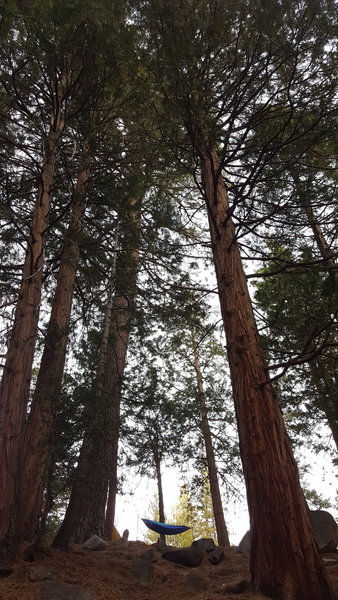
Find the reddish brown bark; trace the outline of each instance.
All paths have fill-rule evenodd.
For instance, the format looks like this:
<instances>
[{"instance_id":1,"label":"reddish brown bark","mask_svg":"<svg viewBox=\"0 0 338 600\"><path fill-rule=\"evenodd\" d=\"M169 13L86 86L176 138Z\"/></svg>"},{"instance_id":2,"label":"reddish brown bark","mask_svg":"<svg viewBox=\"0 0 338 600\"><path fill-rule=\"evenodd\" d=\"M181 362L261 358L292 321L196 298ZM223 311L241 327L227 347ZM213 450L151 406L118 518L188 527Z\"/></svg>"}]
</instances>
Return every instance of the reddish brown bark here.
<instances>
[{"instance_id":1,"label":"reddish brown bark","mask_svg":"<svg viewBox=\"0 0 338 600\"><path fill-rule=\"evenodd\" d=\"M335 597L313 537L307 506L300 486L298 472L275 394L271 384L267 383L268 373L260 343L249 293L229 209L226 192L219 168L217 153L206 146L200 146L202 177L209 220L213 254L223 318L227 341L227 347L239 433L241 455L246 484L252 536L251 553L251 571L254 590L268 594L277 600L333 600Z\"/></svg>"},{"instance_id":2,"label":"reddish brown bark","mask_svg":"<svg viewBox=\"0 0 338 600\"><path fill-rule=\"evenodd\" d=\"M19 505L18 495L19 473L19 455L28 400L38 324L44 262L44 251L50 204L59 140L64 127L64 119L60 104L59 109L53 120L45 146L45 156L41 171L40 180L23 270L23 274L5 366L0 388L1 405L0 410L0 510L1 514L0 533L0 560L11 561L15 552L17 536L17 517Z\"/></svg>"},{"instance_id":3,"label":"reddish brown bark","mask_svg":"<svg viewBox=\"0 0 338 600\"><path fill-rule=\"evenodd\" d=\"M80 453L69 503L64 520L54 542L55 547L66 547L70 541L81 542L94 534L105 536L105 512L108 488L110 484L110 510L115 509L117 455L118 443L121 385L125 366L133 308L139 255L139 243L140 213L137 200L129 199L129 217L125 232L122 238L124 249L119 252L116 265L116 294L113 300L113 311L108 307L111 317L108 344L103 341L102 346L104 350L104 370L99 369L89 420L90 424L86 432ZM107 521L107 537L110 538L112 528L111 515Z\"/></svg>"},{"instance_id":4,"label":"reddish brown bark","mask_svg":"<svg viewBox=\"0 0 338 600\"><path fill-rule=\"evenodd\" d=\"M227 528L225 522L221 495L219 485L211 432L208 417L208 413L205 398L204 386L198 350L196 344L194 333L192 333L192 342L194 357L194 368L196 373L198 393L201 417L201 429L204 441L207 461L209 482L215 523L217 535L218 544L229 548L230 544Z\"/></svg>"},{"instance_id":5,"label":"reddish brown bark","mask_svg":"<svg viewBox=\"0 0 338 600\"><path fill-rule=\"evenodd\" d=\"M43 514L43 497L51 455L51 447L54 434L55 420L55 411L61 389L66 353L74 289L80 250L79 244L82 235L86 193L90 171L87 166L87 156L84 156L78 175L74 195L69 225L61 258L57 281L45 343L35 390L28 419L25 425L25 432L21 457L20 500L19 523L18 530L21 539L29 541L38 540L41 533L41 518Z\"/></svg>"}]
</instances>

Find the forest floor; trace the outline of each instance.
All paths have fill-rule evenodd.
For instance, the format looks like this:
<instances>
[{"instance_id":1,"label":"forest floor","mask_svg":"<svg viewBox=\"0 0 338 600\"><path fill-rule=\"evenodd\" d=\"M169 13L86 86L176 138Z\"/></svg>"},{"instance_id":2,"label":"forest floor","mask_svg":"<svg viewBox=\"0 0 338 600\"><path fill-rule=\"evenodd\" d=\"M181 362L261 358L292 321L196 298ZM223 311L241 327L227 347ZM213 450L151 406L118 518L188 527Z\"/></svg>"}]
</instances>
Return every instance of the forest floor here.
<instances>
[{"instance_id":1,"label":"forest floor","mask_svg":"<svg viewBox=\"0 0 338 600\"><path fill-rule=\"evenodd\" d=\"M20 561L15 564L11 573L0 572L0 600L51 600L55 598L92 598L97 600L263 600L267 597L252 592L249 584L243 592L235 593L226 589L240 580L250 580L248 559L239 554L235 546L224 551L224 555L219 565L212 565L206 558L199 567L193 568L184 567L165 560L155 548L149 580L142 580L142 573L135 574L135 566L140 555L154 547L141 542L130 541L127 548L112 552L108 550L94 552L75 545L71 546L67 552L51 549L46 550L32 563ZM327 571L337 593L338 593L338 552L324 555ZM85 586L95 593L87 595L88 591L84 592L75 587L65 589L72 590L69 596L64 592L52 593L44 588L47 582L40 579L54 580L52 585L66 584L74 586ZM33 581L38 577L41 581Z\"/></svg>"}]
</instances>

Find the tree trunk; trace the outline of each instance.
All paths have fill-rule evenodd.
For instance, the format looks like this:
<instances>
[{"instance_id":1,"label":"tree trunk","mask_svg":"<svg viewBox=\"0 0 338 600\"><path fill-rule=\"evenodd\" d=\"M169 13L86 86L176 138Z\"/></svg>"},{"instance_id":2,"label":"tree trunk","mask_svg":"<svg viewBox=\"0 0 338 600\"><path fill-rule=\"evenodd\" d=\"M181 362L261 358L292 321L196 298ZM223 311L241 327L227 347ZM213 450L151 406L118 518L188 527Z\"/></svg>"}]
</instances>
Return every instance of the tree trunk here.
<instances>
[{"instance_id":1,"label":"tree trunk","mask_svg":"<svg viewBox=\"0 0 338 600\"><path fill-rule=\"evenodd\" d=\"M329 373L329 362L323 357L318 357L309 364L312 381L317 390L319 399L318 406L325 413L328 425L331 430L335 444L338 450L338 413L337 388ZM289 169L307 218L309 227L311 227L318 251L323 259L326 263L328 272L333 273L334 277L338 278L338 266L333 252L328 243L320 223L316 216L312 205L305 190L298 171L295 166L290 166Z\"/></svg>"},{"instance_id":2,"label":"tree trunk","mask_svg":"<svg viewBox=\"0 0 338 600\"><path fill-rule=\"evenodd\" d=\"M105 374L104 393L107 402L109 402L109 390L113 388L114 392L111 410L111 423L107 445L107 457L106 461L107 469L107 477L108 495L107 504L105 512L104 525L105 536L110 539L115 517L115 509L117 489L118 444L119 440L120 416L121 390L128 346L135 291L134 283L136 282L136 270L134 274L133 293L130 289L127 296L119 296L115 298L114 306L115 318L113 337L114 339L114 352L110 353ZM137 257L135 252L134 258L138 261L138 250Z\"/></svg>"},{"instance_id":3,"label":"tree trunk","mask_svg":"<svg viewBox=\"0 0 338 600\"><path fill-rule=\"evenodd\" d=\"M28 419L26 425L22 452L20 489L21 489L20 501L19 530L20 538L32 542L38 542L41 534L40 521L43 511L43 500L51 454L51 447L55 429L56 407L61 389L66 354L74 288L80 251L79 245L82 234L86 195L89 176L88 157L84 155L77 179L69 225L64 244L48 328L36 386Z\"/></svg>"},{"instance_id":4,"label":"tree trunk","mask_svg":"<svg viewBox=\"0 0 338 600\"><path fill-rule=\"evenodd\" d=\"M268 371L261 347L247 284L232 222L226 192L220 171L217 153L205 144L200 147L202 179L208 213L212 247L222 314L227 340L227 348L239 434L241 456L246 484L251 526L251 571L254 591L270 595L277 600L331 600L335 598L313 536L308 509L300 485L298 472L274 390L268 380Z\"/></svg>"},{"instance_id":5,"label":"tree trunk","mask_svg":"<svg viewBox=\"0 0 338 600\"><path fill-rule=\"evenodd\" d=\"M165 523L164 501L163 492L162 482L161 467L161 461L157 454L155 456L155 468L157 485L158 493L158 500L159 518L159 522ZM165 543L165 534L161 533L159 538Z\"/></svg>"},{"instance_id":6,"label":"tree trunk","mask_svg":"<svg viewBox=\"0 0 338 600\"><path fill-rule=\"evenodd\" d=\"M337 265L334 256L334 254L327 241L321 226L316 216L310 199L309 199L300 176L299 172L295 166L290 166L289 170L297 191L300 200L308 221L308 225L311 227L316 244L322 258L326 261L329 268L333 268L337 273ZM307 184L311 186L311 183Z\"/></svg>"},{"instance_id":7,"label":"tree trunk","mask_svg":"<svg viewBox=\"0 0 338 600\"><path fill-rule=\"evenodd\" d=\"M323 259L327 262L328 268L334 269L337 274L337 266L332 249L330 247L326 239L321 226L317 218L314 213L313 208L310 202L306 198L304 201L304 208L308 221L308 223L312 230L317 247Z\"/></svg>"},{"instance_id":8,"label":"tree trunk","mask_svg":"<svg viewBox=\"0 0 338 600\"><path fill-rule=\"evenodd\" d=\"M44 261L44 252L51 196L58 149L58 143L64 127L64 118L60 102L57 112L54 116L45 146L45 154L41 172L31 231L28 242L23 270L23 274L5 366L0 388L1 405L0 410L0 504L1 512L0 535L0 561L11 562L15 554L17 542L17 519L19 506L20 454L28 400L35 346L37 336Z\"/></svg>"},{"instance_id":9,"label":"tree trunk","mask_svg":"<svg viewBox=\"0 0 338 600\"><path fill-rule=\"evenodd\" d=\"M198 350L195 339L194 331L192 331L192 344L194 356L194 368L196 373L201 419L201 429L204 441L206 454L212 503L218 542L219 546L229 547L230 545L227 528L225 522L221 495L219 485L211 433L209 424L208 415L205 399L204 385L199 356Z\"/></svg>"},{"instance_id":10,"label":"tree trunk","mask_svg":"<svg viewBox=\"0 0 338 600\"><path fill-rule=\"evenodd\" d=\"M112 535L115 519L115 513L117 492L118 482L117 472L118 460L118 434L112 441L112 445L111 462L112 462L110 475L109 477L108 496L105 515L105 525L104 523L105 539L110 540Z\"/></svg>"},{"instance_id":11,"label":"tree trunk","mask_svg":"<svg viewBox=\"0 0 338 600\"><path fill-rule=\"evenodd\" d=\"M128 202L128 219L122 242L124 249L119 252L116 264L116 295L113 302L113 310L108 309L111 314L108 344L103 339L102 344L105 354L104 368L102 373L102 361L99 361L99 369L91 412L90 425L86 431L77 466L70 499L64 520L53 544L56 547L65 548L70 541L80 543L94 534L104 537L106 528L110 540L111 529L109 520L105 529L105 511L108 487L111 486L111 496L110 511L115 504L113 492L116 498L116 477L121 387L126 359L136 286L139 250L140 212L137 200L131 198Z\"/></svg>"},{"instance_id":12,"label":"tree trunk","mask_svg":"<svg viewBox=\"0 0 338 600\"><path fill-rule=\"evenodd\" d=\"M316 400L316 404L321 411L325 414L329 428L330 428L337 450L338 450L338 392L336 384L330 372L328 362L319 357L312 361L311 361L309 366L310 368L311 378L318 394L318 399Z\"/></svg>"}]
</instances>

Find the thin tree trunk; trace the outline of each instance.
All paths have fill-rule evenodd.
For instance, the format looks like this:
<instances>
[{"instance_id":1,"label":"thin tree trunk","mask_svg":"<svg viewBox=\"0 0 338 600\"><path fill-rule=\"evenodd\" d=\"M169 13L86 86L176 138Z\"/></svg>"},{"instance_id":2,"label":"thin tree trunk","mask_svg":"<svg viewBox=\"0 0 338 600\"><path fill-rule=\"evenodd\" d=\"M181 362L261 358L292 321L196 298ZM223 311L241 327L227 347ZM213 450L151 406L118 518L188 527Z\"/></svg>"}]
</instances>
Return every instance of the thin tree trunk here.
<instances>
[{"instance_id":1,"label":"thin tree trunk","mask_svg":"<svg viewBox=\"0 0 338 600\"><path fill-rule=\"evenodd\" d=\"M128 202L128 219L122 243L125 248L119 252L116 264L116 293L113 303L113 310L108 306L111 316L108 344L102 342L105 354L104 368L102 373L102 361L99 361L99 370L91 413L92 419L84 437L72 488L71 496L64 520L54 542L54 546L64 548L71 541L79 543L94 534L104 537L106 529L110 538L112 524L110 520L105 528L105 510L109 484L116 495L116 474L119 425L121 388L126 359L136 286L136 282L139 254L140 212L137 199L131 198ZM115 507L115 501L109 508Z\"/></svg>"},{"instance_id":2,"label":"thin tree trunk","mask_svg":"<svg viewBox=\"0 0 338 600\"><path fill-rule=\"evenodd\" d=\"M310 363L311 378L317 390L319 398L319 407L324 412L335 443L338 451L338 413L337 388L329 372L328 360L320 356ZM304 206L309 225L311 226L316 244L321 256L327 263L328 269L338 281L338 267L329 244L328 244L321 226L314 213L311 203L304 198Z\"/></svg>"},{"instance_id":3,"label":"thin tree trunk","mask_svg":"<svg viewBox=\"0 0 338 600\"><path fill-rule=\"evenodd\" d=\"M337 266L332 249L330 247L326 239L321 226L317 218L314 213L313 208L310 201L305 200L304 205L304 209L307 216L308 222L312 230L317 247L318 248L323 259L326 261L329 268L333 268L337 273Z\"/></svg>"},{"instance_id":4,"label":"thin tree trunk","mask_svg":"<svg viewBox=\"0 0 338 600\"><path fill-rule=\"evenodd\" d=\"M17 520L19 505L19 479L20 448L22 441L24 421L25 421L37 334L44 262L44 252L53 183L58 151L58 144L64 128L64 118L61 99L64 90L62 82L58 89L59 100L45 146L45 153L29 239L23 269L23 274L5 366L0 388L1 405L0 410L0 508L1 515L0 530L0 560L7 562L12 560L16 550L17 538Z\"/></svg>"},{"instance_id":5,"label":"thin tree trunk","mask_svg":"<svg viewBox=\"0 0 338 600\"><path fill-rule=\"evenodd\" d=\"M229 214L229 206L216 151L208 149L207 145L201 144L199 150L201 158L202 179L208 213L212 247L221 307L227 342L227 348L239 434L241 456L246 484L251 526L251 571L254 591L265 593L279 600L331 600L335 598L313 536L308 509L300 485L298 472L274 390L268 381L268 373L259 338L247 284L236 239L234 227Z\"/></svg>"},{"instance_id":6,"label":"thin tree trunk","mask_svg":"<svg viewBox=\"0 0 338 600\"><path fill-rule=\"evenodd\" d=\"M303 208L305 212L308 221L308 225L311 227L316 244L322 258L326 261L329 268L333 268L337 273L337 264L333 252L326 239L321 226L316 216L310 199L309 199L300 177L299 172L295 166L290 166L289 170L294 183Z\"/></svg>"},{"instance_id":7,"label":"thin tree trunk","mask_svg":"<svg viewBox=\"0 0 338 600\"><path fill-rule=\"evenodd\" d=\"M118 482L117 472L118 460L118 435L115 435L111 443L112 448L111 457L111 462L112 462L108 488L108 496L105 515L105 523L104 527L105 535L106 539L110 540L111 538L114 527L116 502ZM116 419L117 423L119 421Z\"/></svg>"},{"instance_id":8,"label":"thin tree trunk","mask_svg":"<svg viewBox=\"0 0 338 600\"><path fill-rule=\"evenodd\" d=\"M47 330L45 344L30 412L25 428L25 434L22 452L20 491L20 524L19 531L21 539L38 542L42 531L40 527L40 518L43 512L43 500L51 454L51 447L55 429L56 407L61 389L65 362L73 297L80 250L79 244L82 236L85 203L89 174L87 150L85 152L78 174L69 225L61 258L49 324Z\"/></svg>"},{"instance_id":9,"label":"thin tree trunk","mask_svg":"<svg viewBox=\"0 0 338 600\"><path fill-rule=\"evenodd\" d=\"M325 415L337 449L338 451L338 391L337 386L332 376L329 371L327 362L319 357L315 360L310 362L309 366L312 381L318 393L318 400L315 402L318 407Z\"/></svg>"},{"instance_id":10,"label":"thin tree trunk","mask_svg":"<svg viewBox=\"0 0 338 600\"><path fill-rule=\"evenodd\" d=\"M158 493L158 498L159 518L159 522L165 523L164 501L162 481L161 468L161 461L157 454L155 456L155 468L157 485ZM165 543L165 534L160 534L160 539Z\"/></svg>"},{"instance_id":11,"label":"thin tree trunk","mask_svg":"<svg viewBox=\"0 0 338 600\"><path fill-rule=\"evenodd\" d=\"M319 408L324 412L335 443L338 451L338 413L337 388L328 371L328 365L324 357L318 357L309 364L312 381L317 390L319 399ZM309 199L296 167L292 166L289 169L307 218L309 227L311 227L318 251L326 263L329 272L333 273L336 278L338 278L338 266L331 248L328 243L320 223L317 218L310 200ZM310 348L315 350L313 342Z\"/></svg>"},{"instance_id":12,"label":"thin tree trunk","mask_svg":"<svg viewBox=\"0 0 338 600\"><path fill-rule=\"evenodd\" d=\"M225 522L221 495L219 485L212 439L208 417L208 413L205 400L204 385L199 356L198 349L196 343L194 331L192 329L192 344L194 356L194 367L196 374L201 417L201 429L204 441L206 454L211 495L213 510L218 542L219 546L229 547L230 545L227 528Z\"/></svg>"}]
</instances>

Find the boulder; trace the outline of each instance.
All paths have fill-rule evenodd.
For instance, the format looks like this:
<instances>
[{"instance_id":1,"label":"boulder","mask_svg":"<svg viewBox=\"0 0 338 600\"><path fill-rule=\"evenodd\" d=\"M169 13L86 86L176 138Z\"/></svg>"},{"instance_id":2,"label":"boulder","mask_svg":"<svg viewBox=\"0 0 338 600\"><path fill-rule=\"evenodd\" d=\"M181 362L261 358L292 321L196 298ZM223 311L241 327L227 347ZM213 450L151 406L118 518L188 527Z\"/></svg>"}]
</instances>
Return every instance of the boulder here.
<instances>
[{"instance_id":1,"label":"boulder","mask_svg":"<svg viewBox=\"0 0 338 600\"><path fill-rule=\"evenodd\" d=\"M39 600L96 600L96 595L94 591L85 586L73 585L58 581L43 581L40 586Z\"/></svg>"},{"instance_id":2,"label":"boulder","mask_svg":"<svg viewBox=\"0 0 338 600\"><path fill-rule=\"evenodd\" d=\"M83 543L82 548L87 549L95 551L106 550L109 545L107 542L100 537L96 535L94 535L91 537Z\"/></svg>"},{"instance_id":3,"label":"boulder","mask_svg":"<svg viewBox=\"0 0 338 600\"><path fill-rule=\"evenodd\" d=\"M310 510L310 516L315 538L318 546L321 553L335 552L338 542L338 526L334 518L328 511L320 510Z\"/></svg>"},{"instance_id":4,"label":"boulder","mask_svg":"<svg viewBox=\"0 0 338 600\"><path fill-rule=\"evenodd\" d=\"M222 549L215 547L215 549L208 553L207 558L208 556L208 561L212 564L216 565L220 563L224 555L224 553Z\"/></svg>"},{"instance_id":5,"label":"boulder","mask_svg":"<svg viewBox=\"0 0 338 600\"><path fill-rule=\"evenodd\" d=\"M251 535L250 531L247 531L240 542L238 548L238 552L239 552L247 557L250 553L251 543Z\"/></svg>"},{"instance_id":6,"label":"boulder","mask_svg":"<svg viewBox=\"0 0 338 600\"><path fill-rule=\"evenodd\" d=\"M310 510L310 517L315 539L321 553L334 552L336 549L338 542L338 526L334 518L328 511L320 510ZM250 531L248 531L242 539L238 547L238 551L244 555L250 555L251 537Z\"/></svg>"},{"instance_id":7,"label":"boulder","mask_svg":"<svg viewBox=\"0 0 338 600\"><path fill-rule=\"evenodd\" d=\"M209 552L213 551L216 547L216 546L213 539L211 538L201 538L192 542L191 547L196 548L198 548L205 551L205 552Z\"/></svg>"},{"instance_id":8,"label":"boulder","mask_svg":"<svg viewBox=\"0 0 338 600\"><path fill-rule=\"evenodd\" d=\"M119 549L123 548L127 548L129 543L128 539L129 535L129 530L127 529L123 532L122 537L121 537L115 541L110 544L110 549L112 549L119 548Z\"/></svg>"},{"instance_id":9,"label":"boulder","mask_svg":"<svg viewBox=\"0 0 338 600\"><path fill-rule=\"evenodd\" d=\"M195 567L199 566L202 562L203 558L203 553L202 553L196 549L190 548L183 548L166 552L162 555L164 559L186 566L191 567Z\"/></svg>"},{"instance_id":10,"label":"boulder","mask_svg":"<svg viewBox=\"0 0 338 600\"><path fill-rule=\"evenodd\" d=\"M47 567L46 566L37 564L30 567L28 573L28 577L30 581L38 581L51 580L55 579L55 577L51 570Z\"/></svg>"},{"instance_id":11,"label":"boulder","mask_svg":"<svg viewBox=\"0 0 338 600\"><path fill-rule=\"evenodd\" d=\"M246 580L248 579L244 579L238 578L240 579L235 580L224 587L224 591L234 594L239 594L243 592L247 591L250 586L250 581Z\"/></svg>"}]
</instances>

